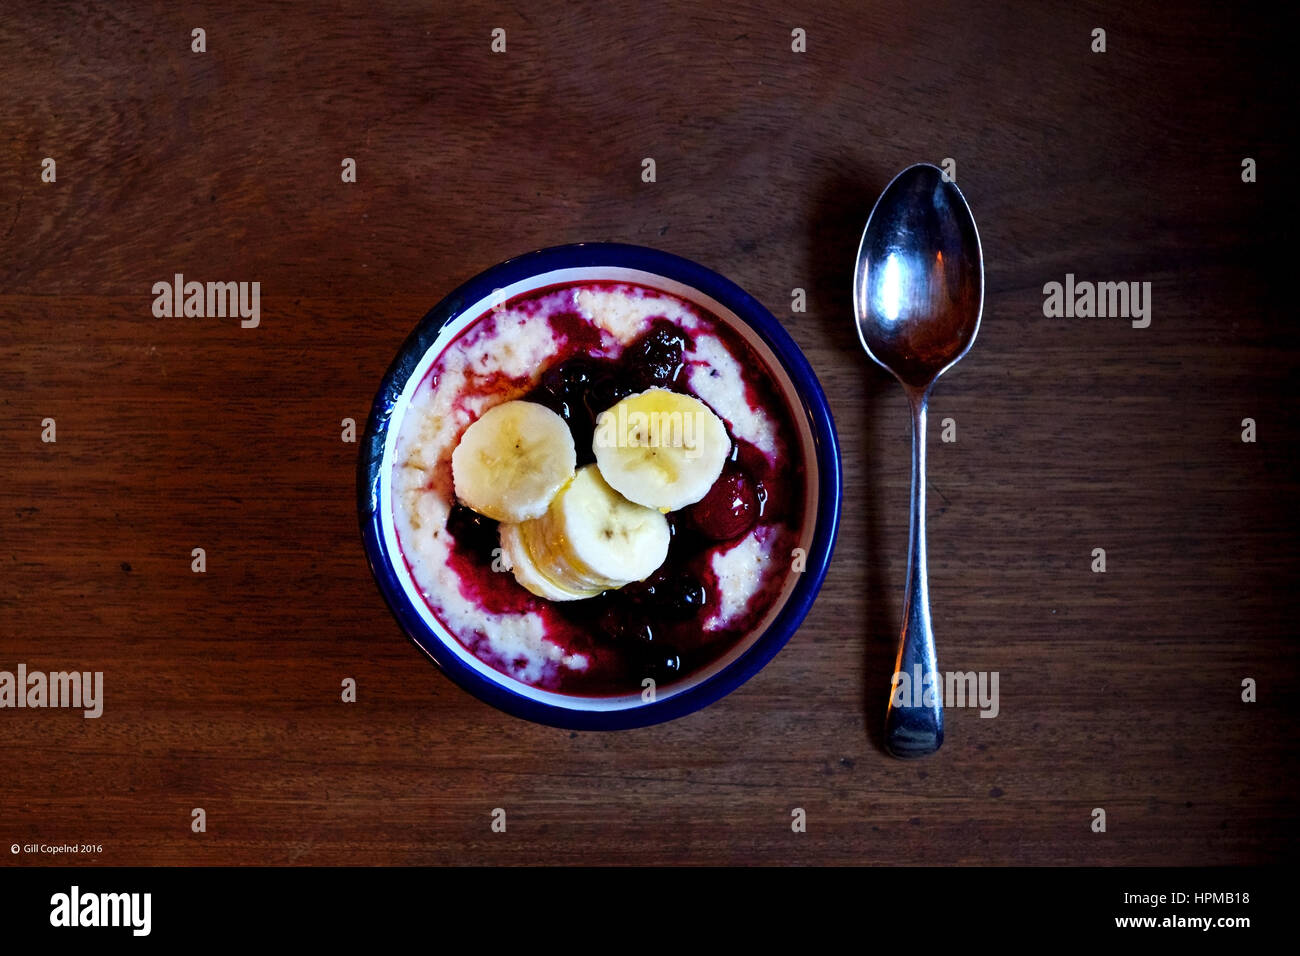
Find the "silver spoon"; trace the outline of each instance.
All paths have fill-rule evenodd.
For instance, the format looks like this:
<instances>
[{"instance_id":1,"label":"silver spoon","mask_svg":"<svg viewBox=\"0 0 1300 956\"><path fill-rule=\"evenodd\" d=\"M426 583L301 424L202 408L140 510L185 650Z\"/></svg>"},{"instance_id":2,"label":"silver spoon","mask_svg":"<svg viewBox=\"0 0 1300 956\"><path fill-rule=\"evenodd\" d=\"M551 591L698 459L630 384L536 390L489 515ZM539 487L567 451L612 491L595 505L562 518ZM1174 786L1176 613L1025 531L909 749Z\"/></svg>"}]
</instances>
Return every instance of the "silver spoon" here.
<instances>
[{"instance_id":1,"label":"silver spoon","mask_svg":"<svg viewBox=\"0 0 1300 956\"><path fill-rule=\"evenodd\" d=\"M869 356L898 379L908 395L913 415L913 443L909 558L903 625L885 728L885 746L895 757L919 757L935 752L943 742L943 680L937 668L935 646L930 622L926 552L926 427L928 399L937 379L969 351L979 328L983 302L983 257L975 222L961 192L932 164L915 164L900 172L883 192L869 216L859 248L854 279L854 309L859 337Z\"/></svg>"}]
</instances>

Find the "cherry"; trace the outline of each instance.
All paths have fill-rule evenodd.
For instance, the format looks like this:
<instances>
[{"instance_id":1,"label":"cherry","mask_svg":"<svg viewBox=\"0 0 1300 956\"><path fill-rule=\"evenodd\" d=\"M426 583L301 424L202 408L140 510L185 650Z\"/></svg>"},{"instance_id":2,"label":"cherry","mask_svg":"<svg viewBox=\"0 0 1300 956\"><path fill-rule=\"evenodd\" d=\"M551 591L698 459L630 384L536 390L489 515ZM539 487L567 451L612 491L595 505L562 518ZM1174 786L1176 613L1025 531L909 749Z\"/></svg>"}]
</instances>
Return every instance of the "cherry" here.
<instances>
[{"instance_id":1,"label":"cherry","mask_svg":"<svg viewBox=\"0 0 1300 956\"><path fill-rule=\"evenodd\" d=\"M595 383L602 382L611 376L608 368L612 363L580 355L545 370L537 386L525 398L543 405L555 411L568 425L574 440L579 467L595 460L592 449L595 415L590 409L589 396Z\"/></svg>"},{"instance_id":2,"label":"cherry","mask_svg":"<svg viewBox=\"0 0 1300 956\"><path fill-rule=\"evenodd\" d=\"M595 374L585 390L583 398L584 404L594 429L594 423L600 414L615 405L624 398L640 390L630 377L619 373L613 365Z\"/></svg>"},{"instance_id":3,"label":"cherry","mask_svg":"<svg viewBox=\"0 0 1300 956\"><path fill-rule=\"evenodd\" d=\"M552 409L572 426L575 416L580 417L586 415L582 398L588 384L597 373L595 361L581 355L553 367L544 372L536 388L526 398Z\"/></svg>"},{"instance_id":4,"label":"cherry","mask_svg":"<svg viewBox=\"0 0 1300 956\"><path fill-rule=\"evenodd\" d=\"M542 387L555 394L566 398L580 396L582 392L598 373L597 362L585 356L577 356L547 370L543 375L541 381Z\"/></svg>"},{"instance_id":5,"label":"cherry","mask_svg":"<svg viewBox=\"0 0 1300 956\"><path fill-rule=\"evenodd\" d=\"M450 510L446 525L448 531L458 544L469 549L476 554L491 560L493 550L499 546L498 529L497 522L478 513L457 502Z\"/></svg>"},{"instance_id":6,"label":"cherry","mask_svg":"<svg viewBox=\"0 0 1300 956\"><path fill-rule=\"evenodd\" d=\"M703 499L687 509L687 517L691 526L701 534L714 541L725 541L740 537L749 532L757 521L760 513L760 487L747 473L735 465L728 463L717 480Z\"/></svg>"},{"instance_id":7,"label":"cherry","mask_svg":"<svg viewBox=\"0 0 1300 956\"><path fill-rule=\"evenodd\" d=\"M625 350L621 360L649 387L669 387L675 382L683 367L683 352L690 344L686 333L665 318L655 319L649 330Z\"/></svg>"}]
</instances>

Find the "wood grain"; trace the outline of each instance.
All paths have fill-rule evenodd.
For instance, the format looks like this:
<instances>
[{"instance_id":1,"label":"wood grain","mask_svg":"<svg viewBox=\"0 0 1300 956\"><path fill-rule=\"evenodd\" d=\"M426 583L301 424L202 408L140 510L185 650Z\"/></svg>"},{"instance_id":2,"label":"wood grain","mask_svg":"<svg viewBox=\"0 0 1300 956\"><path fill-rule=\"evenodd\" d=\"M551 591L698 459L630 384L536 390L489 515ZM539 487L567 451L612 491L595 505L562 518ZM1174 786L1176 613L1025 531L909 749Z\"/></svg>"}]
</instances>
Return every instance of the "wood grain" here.
<instances>
[{"instance_id":1,"label":"wood grain","mask_svg":"<svg viewBox=\"0 0 1300 956\"><path fill-rule=\"evenodd\" d=\"M687 5L370 3L350 9L241 1L224 5L47 3L5 13L0 42L0 668L103 670L106 700L100 720L65 711L0 711L0 842L101 842L103 864L650 863L974 863L1211 864L1279 861L1295 854L1296 355L1286 137L1294 123L1286 23L1255 9L1212 4L758 3L730 12ZM829 392L844 452L844 519L833 566L809 620L764 672L714 707L665 726L618 734L568 733L506 718L453 686L400 635L369 576L358 538L352 493L357 447L339 441L342 418L363 419L384 368L420 315L461 280L519 251L576 240L622 240L686 255L739 281L786 323ZM904 764L882 754L878 739L900 615L906 542L909 426L902 392L862 356L851 326L850 279L857 238L878 191L904 164L950 157L979 223L988 267L984 324L972 353L940 385L931 410L930 586L942 669L1000 672L1000 716L950 709L948 742L934 759ZM178 272L195 279L262 282L262 327L246 331L230 320L153 318L151 285ZM1152 282L1152 323L1042 317L1042 286L1070 272L1082 279ZM1242 678L1259 681L1259 703L1240 702ZM67 861L0 853L5 866ZM342 678L357 679L358 703L339 702ZM358 183L340 182L341 158L357 159ZM191 548L206 548L207 574L189 571ZM490 53L492 28L507 29L507 53ZM190 52L190 30L207 29L207 53ZM1258 183L1241 182L1242 157L1258 161ZM790 313L793 288L808 290L808 312ZM1108 811L1107 833L1090 832L1093 807ZM950 416L959 440L940 443L938 422ZM791 52L792 28L807 29L807 53ZM1107 573L1089 571L1094 547L1106 548ZM1107 29L1107 53L1089 52L1096 26ZM207 833L190 832L193 807L206 809ZM640 181L642 158L656 159L657 183ZM1241 442L1242 418L1258 422L1258 442ZM790 832L794 807L807 810L807 833ZM506 834L488 828L495 807L508 811ZM57 444L39 439L45 417L57 419ZM45 156L57 160L56 183L39 178Z\"/></svg>"}]
</instances>

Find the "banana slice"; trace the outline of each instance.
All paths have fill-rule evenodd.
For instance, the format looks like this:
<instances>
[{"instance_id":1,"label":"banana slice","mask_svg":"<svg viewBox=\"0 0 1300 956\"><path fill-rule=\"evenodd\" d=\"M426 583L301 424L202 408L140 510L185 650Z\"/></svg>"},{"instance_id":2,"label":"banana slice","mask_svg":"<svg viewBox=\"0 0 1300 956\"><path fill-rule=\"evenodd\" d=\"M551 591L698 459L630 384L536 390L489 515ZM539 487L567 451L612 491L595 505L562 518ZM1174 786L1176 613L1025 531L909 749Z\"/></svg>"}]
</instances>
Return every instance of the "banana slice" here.
<instances>
[{"instance_id":1,"label":"banana slice","mask_svg":"<svg viewBox=\"0 0 1300 956\"><path fill-rule=\"evenodd\" d=\"M553 523L548 515L520 524L520 535L522 543L539 572L545 577L567 588L582 590L599 590L615 589L627 583L604 575L598 575L579 568L565 550L567 540L563 535L552 531Z\"/></svg>"},{"instance_id":2,"label":"banana slice","mask_svg":"<svg viewBox=\"0 0 1300 956\"><path fill-rule=\"evenodd\" d=\"M499 527L502 555L519 584L535 595L553 601L570 601L593 597L603 589L579 590L567 588L542 573L533 560L520 534L522 525L504 522Z\"/></svg>"},{"instance_id":3,"label":"banana slice","mask_svg":"<svg viewBox=\"0 0 1300 956\"><path fill-rule=\"evenodd\" d=\"M667 557L670 535L667 519L660 512L629 502L606 484L595 465L586 465L561 489L543 516L518 523L502 523L499 531L503 554L518 582L532 593L552 601L579 600L641 580L655 572Z\"/></svg>"},{"instance_id":4,"label":"banana slice","mask_svg":"<svg viewBox=\"0 0 1300 956\"><path fill-rule=\"evenodd\" d=\"M467 428L452 455L452 470L456 496L469 508L497 521L518 522L537 517L544 513L557 492L575 473L576 451L569 427L558 414L542 405L516 399L493 407Z\"/></svg>"},{"instance_id":5,"label":"banana slice","mask_svg":"<svg viewBox=\"0 0 1300 956\"><path fill-rule=\"evenodd\" d=\"M731 447L724 423L704 403L690 395L656 388L629 396L598 416L593 443L596 463L605 481L630 501L666 513L701 500L719 477Z\"/></svg>"},{"instance_id":6,"label":"banana slice","mask_svg":"<svg viewBox=\"0 0 1300 956\"><path fill-rule=\"evenodd\" d=\"M549 557L566 585L577 588L601 586L613 588L644 579L658 569L667 556L671 535L667 519L658 511L629 501L609 485L596 465L587 465L577 471L574 477L557 495L543 518L538 520L537 532L550 545Z\"/></svg>"}]
</instances>

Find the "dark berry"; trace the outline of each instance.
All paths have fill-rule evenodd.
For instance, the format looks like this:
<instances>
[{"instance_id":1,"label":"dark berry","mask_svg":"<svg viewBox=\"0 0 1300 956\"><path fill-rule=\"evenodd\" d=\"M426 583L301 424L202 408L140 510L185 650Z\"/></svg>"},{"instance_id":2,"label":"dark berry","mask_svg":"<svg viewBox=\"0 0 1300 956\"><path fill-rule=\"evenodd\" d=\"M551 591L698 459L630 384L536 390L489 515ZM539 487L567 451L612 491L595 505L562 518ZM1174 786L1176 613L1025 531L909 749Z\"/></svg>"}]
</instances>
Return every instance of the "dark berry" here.
<instances>
[{"instance_id":1,"label":"dark berry","mask_svg":"<svg viewBox=\"0 0 1300 956\"><path fill-rule=\"evenodd\" d=\"M536 388L522 397L523 400L542 405L550 409L560 416L567 424L571 424L572 412L572 407L565 399L541 388Z\"/></svg>"},{"instance_id":2,"label":"dark berry","mask_svg":"<svg viewBox=\"0 0 1300 956\"><path fill-rule=\"evenodd\" d=\"M687 517L692 526L701 534L714 541L725 541L747 534L757 521L760 513L758 488L748 474L736 466L728 464L704 498L687 509Z\"/></svg>"},{"instance_id":3,"label":"dark berry","mask_svg":"<svg viewBox=\"0 0 1300 956\"><path fill-rule=\"evenodd\" d=\"M555 611L567 619L589 631L597 628L603 631L603 618L610 608L612 592L606 591L592 597L581 600L561 602L554 605Z\"/></svg>"},{"instance_id":4,"label":"dark berry","mask_svg":"<svg viewBox=\"0 0 1300 956\"><path fill-rule=\"evenodd\" d=\"M624 601L643 609L642 613L649 613L668 620L685 620L695 617L707 603L708 593L703 584L685 571L662 571L642 582L638 582L625 586L619 593Z\"/></svg>"},{"instance_id":5,"label":"dark berry","mask_svg":"<svg viewBox=\"0 0 1300 956\"><path fill-rule=\"evenodd\" d=\"M574 440L579 467L595 460L592 449L595 415L590 408L589 395L595 382L611 377L612 363L580 355L552 367L544 372L537 387L525 397L552 409L568 424Z\"/></svg>"},{"instance_id":6,"label":"dark berry","mask_svg":"<svg viewBox=\"0 0 1300 956\"><path fill-rule=\"evenodd\" d=\"M544 372L536 388L526 397L553 410L572 426L574 418L586 415L583 399L587 387L596 371L596 363L587 357L579 356L554 366Z\"/></svg>"},{"instance_id":7,"label":"dark berry","mask_svg":"<svg viewBox=\"0 0 1300 956\"><path fill-rule=\"evenodd\" d=\"M539 384L539 385L521 397L523 400L539 404L551 409L561 416L567 422L570 416L570 408L564 398Z\"/></svg>"},{"instance_id":8,"label":"dark berry","mask_svg":"<svg viewBox=\"0 0 1300 956\"><path fill-rule=\"evenodd\" d=\"M639 391L638 384L612 367L597 374L588 385L584 395L584 403L594 428L594 423L600 414L615 405L624 398Z\"/></svg>"},{"instance_id":9,"label":"dark berry","mask_svg":"<svg viewBox=\"0 0 1300 956\"><path fill-rule=\"evenodd\" d=\"M650 676L657 682L665 682L679 676L682 670L680 654L675 647L657 641L643 644L636 648L632 648L628 660L629 674L639 681Z\"/></svg>"},{"instance_id":10,"label":"dark berry","mask_svg":"<svg viewBox=\"0 0 1300 956\"><path fill-rule=\"evenodd\" d=\"M458 545L490 559L493 550L499 546L498 523L458 503L453 505L448 516L446 527Z\"/></svg>"},{"instance_id":11,"label":"dark berry","mask_svg":"<svg viewBox=\"0 0 1300 956\"><path fill-rule=\"evenodd\" d=\"M665 616L677 619L688 619L696 616L707 604L707 591L703 584L688 574L678 573L668 578L656 585L656 606L662 609Z\"/></svg>"},{"instance_id":12,"label":"dark berry","mask_svg":"<svg viewBox=\"0 0 1300 956\"><path fill-rule=\"evenodd\" d=\"M657 682L663 682L676 677L680 675L682 667L680 657L676 649L666 645L656 645L652 653L646 659L650 666L650 674Z\"/></svg>"},{"instance_id":13,"label":"dark berry","mask_svg":"<svg viewBox=\"0 0 1300 956\"><path fill-rule=\"evenodd\" d=\"M557 395L580 397L598 372L597 362L587 357L579 356L549 368L543 375L540 383L541 387Z\"/></svg>"},{"instance_id":14,"label":"dark berry","mask_svg":"<svg viewBox=\"0 0 1300 956\"><path fill-rule=\"evenodd\" d=\"M611 605L601 613L599 624L600 631L608 638L628 645L634 650L654 642L654 633L652 627L646 620L635 613L629 613L627 608Z\"/></svg>"},{"instance_id":15,"label":"dark berry","mask_svg":"<svg viewBox=\"0 0 1300 956\"><path fill-rule=\"evenodd\" d=\"M655 578L652 577L640 582L632 582L615 592L621 600L635 604L647 604L655 598Z\"/></svg>"},{"instance_id":16,"label":"dark berry","mask_svg":"<svg viewBox=\"0 0 1300 956\"><path fill-rule=\"evenodd\" d=\"M694 618L708 603L708 592L704 585L688 575L677 575L663 583L663 606L674 618Z\"/></svg>"},{"instance_id":17,"label":"dark berry","mask_svg":"<svg viewBox=\"0 0 1300 956\"><path fill-rule=\"evenodd\" d=\"M689 340L683 331L666 319L657 319L643 336L631 344L623 353L622 360L633 374L647 387L670 387L677 379L683 367L683 352L689 345Z\"/></svg>"}]
</instances>

